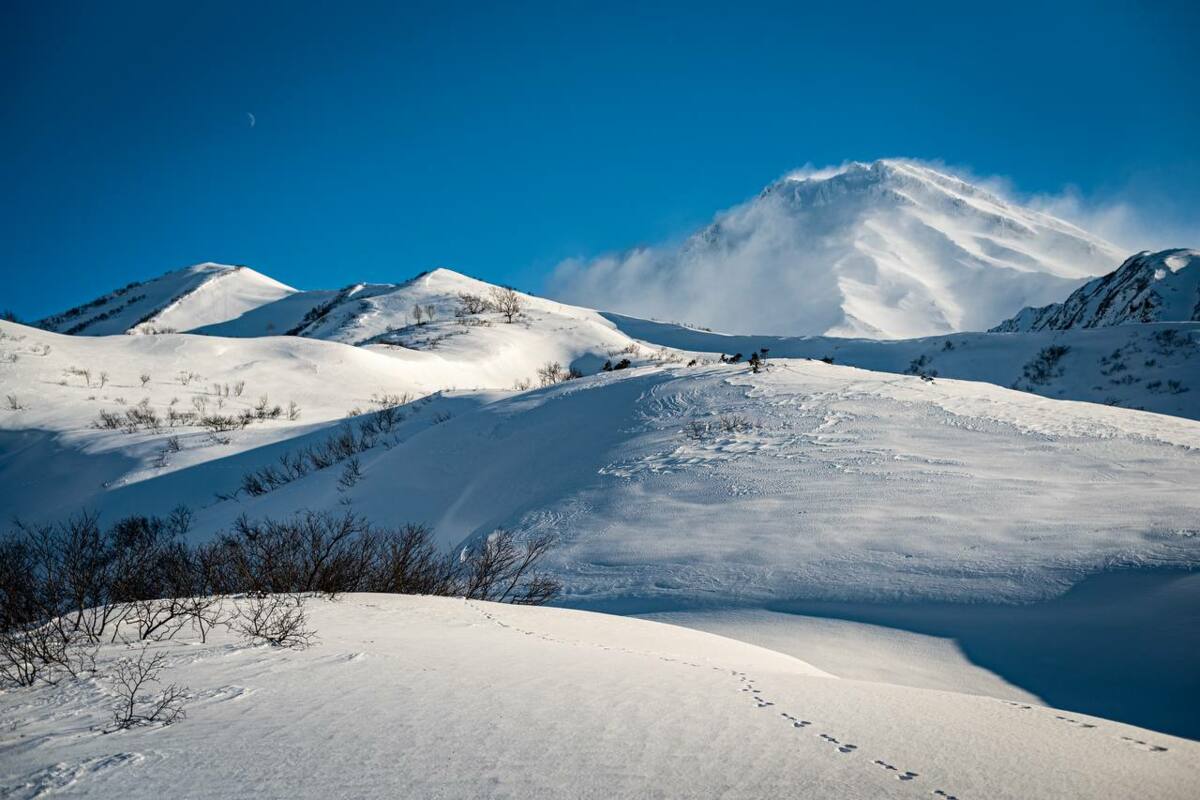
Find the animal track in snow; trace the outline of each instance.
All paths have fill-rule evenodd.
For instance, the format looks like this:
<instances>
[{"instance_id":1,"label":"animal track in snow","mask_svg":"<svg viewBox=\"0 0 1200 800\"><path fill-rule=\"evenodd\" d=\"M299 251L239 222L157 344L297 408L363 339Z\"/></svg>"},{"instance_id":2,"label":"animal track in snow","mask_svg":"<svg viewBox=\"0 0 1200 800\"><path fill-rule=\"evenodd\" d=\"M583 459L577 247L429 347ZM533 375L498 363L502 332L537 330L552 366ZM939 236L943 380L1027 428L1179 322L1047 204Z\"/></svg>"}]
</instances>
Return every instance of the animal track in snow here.
<instances>
[{"instance_id":1,"label":"animal track in snow","mask_svg":"<svg viewBox=\"0 0 1200 800\"><path fill-rule=\"evenodd\" d=\"M1086 729L1091 728L1095 728L1098 727L1094 724L1084 722L1068 717L1061 715L1055 715L1056 719L1067 723L1073 726Z\"/></svg>"},{"instance_id":2,"label":"animal track in snow","mask_svg":"<svg viewBox=\"0 0 1200 800\"><path fill-rule=\"evenodd\" d=\"M1165 752L1169 749L1162 746L1154 745L1142 740L1126 736L1120 736L1120 739L1136 748L1150 752Z\"/></svg>"},{"instance_id":3,"label":"animal track in snow","mask_svg":"<svg viewBox=\"0 0 1200 800\"><path fill-rule=\"evenodd\" d=\"M897 767L881 760L875 759L873 763L888 771L897 773L896 776L898 780L905 781L911 781L920 775L911 771L905 771L901 772Z\"/></svg>"},{"instance_id":4,"label":"animal track in snow","mask_svg":"<svg viewBox=\"0 0 1200 800\"><path fill-rule=\"evenodd\" d=\"M845 753L851 753L859 748L855 744L843 743L834 737L824 733L820 733L819 737L837 748L838 752Z\"/></svg>"}]
</instances>

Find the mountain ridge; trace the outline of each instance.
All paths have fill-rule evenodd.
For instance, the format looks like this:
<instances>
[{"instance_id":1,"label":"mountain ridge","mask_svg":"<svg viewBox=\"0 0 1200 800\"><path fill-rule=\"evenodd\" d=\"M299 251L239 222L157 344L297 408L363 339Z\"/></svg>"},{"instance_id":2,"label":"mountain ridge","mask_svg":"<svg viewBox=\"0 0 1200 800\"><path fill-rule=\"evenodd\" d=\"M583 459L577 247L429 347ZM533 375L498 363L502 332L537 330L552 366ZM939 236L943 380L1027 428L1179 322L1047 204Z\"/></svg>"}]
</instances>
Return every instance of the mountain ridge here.
<instances>
[{"instance_id":1,"label":"mountain ridge","mask_svg":"<svg viewBox=\"0 0 1200 800\"><path fill-rule=\"evenodd\" d=\"M1155 252L1143 251L1132 256L1112 272L1088 282L1070 295L1066 300L1036 308L1028 306L990 331L995 332L1016 332L1100 327L1135 323L1200 321L1200 251L1184 248Z\"/></svg>"}]
</instances>

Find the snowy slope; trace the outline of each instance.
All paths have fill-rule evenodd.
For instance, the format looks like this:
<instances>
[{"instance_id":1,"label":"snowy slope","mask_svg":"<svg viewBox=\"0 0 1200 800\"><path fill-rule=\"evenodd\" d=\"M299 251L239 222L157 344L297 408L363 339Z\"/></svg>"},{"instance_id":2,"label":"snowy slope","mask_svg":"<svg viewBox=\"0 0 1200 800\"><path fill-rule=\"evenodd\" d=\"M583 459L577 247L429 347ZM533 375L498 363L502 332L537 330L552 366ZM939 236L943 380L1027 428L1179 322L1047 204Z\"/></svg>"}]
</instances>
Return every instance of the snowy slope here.
<instances>
[{"instance_id":1,"label":"snowy slope","mask_svg":"<svg viewBox=\"0 0 1200 800\"><path fill-rule=\"evenodd\" d=\"M1049 330L1024 333L962 333L908 340L880 340L827 337L789 337L730 335L611 314L604 314L618 329L649 347L666 347L685 352L747 356L765 346L773 357L821 359L877 371L986 382L1057 399L1077 400L1200 419L1200 323L1166 323L1089 329Z\"/></svg>"},{"instance_id":2,"label":"snowy slope","mask_svg":"<svg viewBox=\"0 0 1200 800\"><path fill-rule=\"evenodd\" d=\"M40 320L37 325L48 330L71 334L95 335L183 331L236 318L254 308L283 298L293 293L294 289L246 267L205 263L170 272L146 282L136 282L82 305Z\"/></svg>"},{"instance_id":3,"label":"snowy slope","mask_svg":"<svg viewBox=\"0 0 1200 800\"><path fill-rule=\"evenodd\" d=\"M1088 282L1061 303L1055 303L1038 308L1026 308L994 329L998 332L1011 332L1099 327L1135 323L1186 321L1200 321L1200 250L1175 249L1153 253L1145 251L1131 257L1112 273Z\"/></svg>"},{"instance_id":4,"label":"snowy slope","mask_svg":"<svg viewBox=\"0 0 1200 800\"><path fill-rule=\"evenodd\" d=\"M317 645L301 652L250 647L219 634L204 644L186 634L159 646L169 659L163 680L190 688L186 718L168 727L100 734L114 699L105 679L0 694L0 722L9 737L0 767L0 793L16 799L48 796L158 798L184 791L189 798L435 798L704 798L821 797L858 798L1191 798L1200 776L1200 745L1194 742L1031 703L833 677L794 657L707 634L639 620L572 611L388 595L348 595L335 602L310 600ZM128 651L108 645L101 664Z\"/></svg>"},{"instance_id":5,"label":"snowy slope","mask_svg":"<svg viewBox=\"0 0 1200 800\"><path fill-rule=\"evenodd\" d=\"M298 507L336 508L345 502L374 520L428 522L446 547L504 528L554 531L563 539L553 558L573 601L595 602L626 598L757 603L790 599L1029 601L1056 596L1086 575L1120 564L1200 566L1199 499L1191 489L1200 468L1200 422L1040 397L972 382L923 380L807 361L779 361L770 373L754 375L742 366L643 368L589 378L457 410L440 424L399 428L397 443L360 454L363 479L350 490L337 485L337 471L315 473L258 497L215 503L197 512L199 531L219 529L240 514L276 515ZM152 497L154 480L141 490Z\"/></svg>"},{"instance_id":6,"label":"snowy slope","mask_svg":"<svg viewBox=\"0 0 1200 800\"><path fill-rule=\"evenodd\" d=\"M1043 304L1064 296L1090 276L1112 270L1124 257L1117 248L1059 219L1009 203L986 190L918 162L887 160L789 176L767 188L753 201L718 215L712 224L678 247L650 248L584 263L570 262L559 267L554 292L565 299L636 316L683 321L726 330L754 330L773 333L906 338L990 328L1022 306Z\"/></svg>"}]
</instances>

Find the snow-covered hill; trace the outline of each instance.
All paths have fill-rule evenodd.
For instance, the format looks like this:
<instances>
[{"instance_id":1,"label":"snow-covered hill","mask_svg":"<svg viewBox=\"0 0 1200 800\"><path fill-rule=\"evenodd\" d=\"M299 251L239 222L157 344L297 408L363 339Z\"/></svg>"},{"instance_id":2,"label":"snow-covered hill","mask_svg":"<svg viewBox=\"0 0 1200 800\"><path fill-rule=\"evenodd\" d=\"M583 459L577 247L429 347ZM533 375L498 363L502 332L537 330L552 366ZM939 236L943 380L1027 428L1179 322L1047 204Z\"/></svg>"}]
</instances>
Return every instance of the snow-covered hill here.
<instances>
[{"instance_id":1,"label":"snow-covered hill","mask_svg":"<svg viewBox=\"0 0 1200 800\"><path fill-rule=\"evenodd\" d=\"M294 289L246 267L204 263L171 272L145 282L135 282L87 303L41 320L37 325L48 330L70 334L95 335L184 331L236 318L249 310L295 293Z\"/></svg>"},{"instance_id":2,"label":"snow-covered hill","mask_svg":"<svg viewBox=\"0 0 1200 800\"><path fill-rule=\"evenodd\" d=\"M718 215L714 222L679 247L649 248L586 263L570 262L559 267L554 292L569 301L643 317L679 320L725 330L754 330L766 333L907 338L990 328L1020 307L1045 303L1064 296L1090 276L1110 271L1124 258L1118 248L1059 219L1009 203L989 191L920 163L885 159L868 164L852 163L831 171L796 173L768 187L753 201Z\"/></svg>"},{"instance_id":3,"label":"snow-covered hill","mask_svg":"<svg viewBox=\"0 0 1200 800\"><path fill-rule=\"evenodd\" d=\"M0 412L0 503L10 515L46 519L83 504L111 514L164 513L181 501L196 509L198 531L211 534L241 514L275 515L306 507L338 509L347 503L381 522L420 520L433 524L444 546L456 545L500 526L555 529L564 536L560 565L574 597L599 600L623 595L700 597L710 590L725 598L884 597L1027 600L1055 594L1088 573L1125 557L1184 567L1196 563L1194 479L1200 447L1200 423L1186 419L1040 397L980 383L873 372L818 361L777 359L768 373L752 374L745 365L632 345L637 364L533 391L468 391L473 368L432 353L283 337L244 340L182 335L79 338L3 323L3 348L19 360L0 364L19 407ZM345 415L405 401L393 426L356 454L363 478L350 488L340 485L342 463L250 491L246 478L372 418ZM174 415L201 412L211 418L250 416L246 425L226 426ZM465 338L520 326L471 327Z\"/></svg>"},{"instance_id":4,"label":"snow-covered hill","mask_svg":"<svg viewBox=\"0 0 1200 800\"><path fill-rule=\"evenodd\" d=\"M1014 332L1101 327L1134 323L1200 321L1200 250L1174 249L1153 253L1146 251L1132 256L1113 272L1089 282L1069 296L1065 301L1036 308L1028 307L994 328L995 332Z\"/></svg>"},{"instance_id":5,"label":"snow-covered hill","mask_svg":"<svg viewBox=\"0 0 1200 800\"><path fill-rule=\"evenodd\" d=\"M496 798L701 798L718 797L961 798L1190 798L1200 777L1200 745L1194 742L1039 704L837 678L797 658L712 635L640 620L558 609L521 607L438 598L358 594L309 602L317 644L301 652L249 646L218 632L205 643L187 633L153 648L167 658L162 680L187 688L186 718L165 728L152 726L103 735L116 696L105 677L0 694L0 722L8 737L0 767L0 794L17 799L50 796L156 798L181 793L193 798ZM101 666L130 651L111 644L101 654Z\"/></svg>"}]
</instances>

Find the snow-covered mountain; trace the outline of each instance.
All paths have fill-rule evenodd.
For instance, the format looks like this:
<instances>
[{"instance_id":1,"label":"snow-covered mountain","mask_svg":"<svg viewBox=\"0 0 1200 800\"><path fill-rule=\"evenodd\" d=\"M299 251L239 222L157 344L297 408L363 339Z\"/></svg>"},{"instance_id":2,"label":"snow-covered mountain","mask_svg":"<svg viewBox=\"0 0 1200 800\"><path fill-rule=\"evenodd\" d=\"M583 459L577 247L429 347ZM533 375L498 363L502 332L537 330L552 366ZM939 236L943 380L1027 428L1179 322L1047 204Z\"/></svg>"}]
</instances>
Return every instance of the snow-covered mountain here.
<instances>
[{"instance_id":1,"label":"snow-covered mountain","mask_svg":"<svg viewBox=\"0 0 1200 800\"><path fill-rule=\"evenodd\" d=\"M134 282L94 300L40 320L37 325L48 330L70 334L95 335L184 331L236 318L249 310L294 294L295 290L247 267L204 263L169 272L157 278L143 282Z\"/></svg>"},{"instance_id":2,"label":"snow-covered mountain","mask_svg":"<svg viewBox=\"0 0 1200 800\"><path fill-rule=\"evenodd\" d=\"M1132 256L1113 272L1090 281L1070 295L1065 301L1036 308L1028 307L994 328L994 332L1007 332L1090 328L1134 323L1200 321L1200 251L1188 249L1173 249L1154 253L1145 251Z\"/></svg>"},{"instance_id":3,"label":"snow-covered mountain","mask_svg":"<svg viewBox=\"0 0 1200 800\"><path fill-rule=\"evenodd\" d=\"M883 160L870 163L851 163L832 170L797 173L770 185L754 200L718 215L713 223L678 247L644 248L622 255L560 265L553 285L556 295L570 301L643 317L683 321L724 330L753 330L765 333L903 338L988 329L1022 306L1043 304L1070 292L1088 277L1112 270L1124 257L1118 248L1062 220L1009 202L993 193L930 166L906 160Z\"/></svg>"},{"instance_id":4,"label":"snow-covered mountain","mask_svg":"<svg viewBox=\"0 0 1200 800\"><path fill-rule=\"evenodd\" d=\"M973 609L948 633L946 611L892 627L932 625L939 642L877 642L864 657L868 625L853 627L850 643L809 647L791 612L778 639L854 682L887 678L877 695L926 702L903 687L1035 700L1190 735L1196 720L1176 701L1199 647L1193 628L1162 630L1193 608L1200 580L1112 608L1069 601L1072 591L1115 565L1190 570L1200 564L1195 481L1200 409L1189 397L1200 385L1200 323L1185 322L1019 333L963 333L909 340L734 336L607 313L518 293L512 320L487 301L501 290L447 269L393 284L250 297L220 320L184 298L189 334L72 336L0 320L0 508L4 517L47 522L87 507L110 521L127 514L165 514L180 503L192 509L196 539L205 539L242 516L279 518L303 509L359 513L382 525L426 522L441 548L470 546L496 529L555 533L560 541L546 563L565 583L569 603L621 611L792 612L802 603L851 603L848 619L871 621L878 608L978 608L980 604L1034 603L1035 614L981 627ZM41 785L45 752L0 775L0 786ZM1002 639L1046 618L1051 603L1063 613L1035 646ZM209 667L188 674L202 687L242 684L254 676ZM463 623L454 615L420 635L432 651L451 642ZM1137 664L1092 653L1138 633ZM55 751L57 761L91 764L93 739ZM1022 670L1067 647L1069 669ZM374 642L351 638L338 645L385 658ZM753 372L743 356L768 348L768 370ZM868 778L857 777L858 796L881 796ZM1078 634L1081 617L1111 626ZM756 635L760 625L737 623L738 638ZM965 663L957 639L987 668ZM1122 747L1154 738L1130 730ZM335 611L323 625L354 625ZM1014 677L1024 695L987 670ZM1054 783L1007 796L1033 796ZM479 647L478 630L459 642ZM1101 747L1095 763L1115 763ZM964 720L979 707L964 699Z\"/></svg>"}]
</instances>

